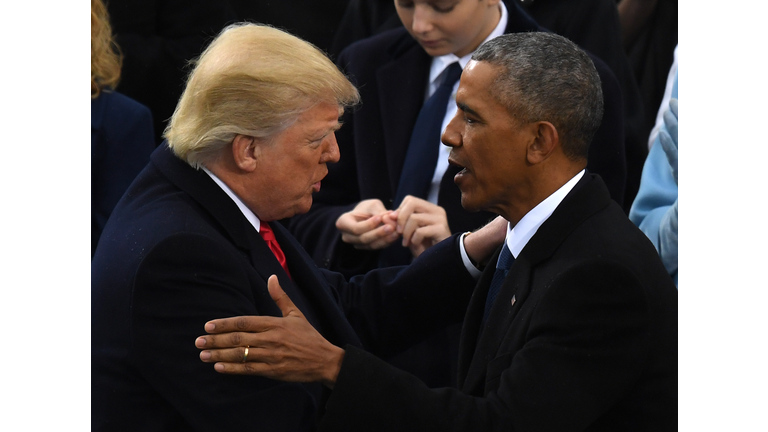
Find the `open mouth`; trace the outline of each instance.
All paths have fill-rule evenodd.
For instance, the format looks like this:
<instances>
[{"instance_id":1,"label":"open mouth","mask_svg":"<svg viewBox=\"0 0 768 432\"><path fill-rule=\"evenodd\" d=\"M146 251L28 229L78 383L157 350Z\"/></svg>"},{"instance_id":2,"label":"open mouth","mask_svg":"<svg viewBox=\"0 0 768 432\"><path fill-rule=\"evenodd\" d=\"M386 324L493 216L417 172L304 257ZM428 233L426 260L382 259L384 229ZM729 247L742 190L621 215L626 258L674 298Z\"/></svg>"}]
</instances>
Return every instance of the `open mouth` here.
<instances>
[{"instance_id":1,"label":"open mouth","mask_svg":"<svg viewBox=\"0 0 768 432\"><path fill-rule=\"evenodd\" d=\"M467 168L449 157L448 161L449 165L460 168L460 170L457 174L457 175L461 174L465 174L467 172Z\"/></svg>"}]
</instances>

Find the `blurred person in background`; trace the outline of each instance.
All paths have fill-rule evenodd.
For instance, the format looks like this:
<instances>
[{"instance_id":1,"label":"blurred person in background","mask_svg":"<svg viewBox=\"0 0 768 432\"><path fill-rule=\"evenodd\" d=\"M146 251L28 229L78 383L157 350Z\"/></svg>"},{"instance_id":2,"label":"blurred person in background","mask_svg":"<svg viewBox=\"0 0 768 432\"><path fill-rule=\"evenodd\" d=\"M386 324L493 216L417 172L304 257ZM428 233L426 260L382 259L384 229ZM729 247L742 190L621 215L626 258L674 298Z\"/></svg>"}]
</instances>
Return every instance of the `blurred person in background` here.
<instances>
[{"instance_id":1,"label":"blurred person in background","mask_svg":"<svg viewBox=\"0 0 768 432\"><path fill-rule=\"evenodd\" d=\"M122 56L114 41L107 11L102 0L92 0L91 21L91 142L91 188L92 240L91 256L93 256L106 222L115 206L132 181L149 160L149 156L155 148L152 129L152 117L149 109L137 102L114 90L121 77Z\"/></svg>"}]
</instances>

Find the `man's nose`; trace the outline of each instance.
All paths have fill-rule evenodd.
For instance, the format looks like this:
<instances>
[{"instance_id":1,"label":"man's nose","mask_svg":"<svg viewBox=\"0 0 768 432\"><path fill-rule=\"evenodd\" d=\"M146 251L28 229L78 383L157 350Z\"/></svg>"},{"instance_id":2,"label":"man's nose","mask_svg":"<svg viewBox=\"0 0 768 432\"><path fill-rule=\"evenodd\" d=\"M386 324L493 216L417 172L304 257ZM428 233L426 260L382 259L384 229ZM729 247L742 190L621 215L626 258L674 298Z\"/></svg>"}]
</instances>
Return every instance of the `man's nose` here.
<instances>
[{"instance_id":1,"label":"man's nose","mask_svg":"<svg viewBox=\"0 0 768 432\"><path fill-rule=\"evenodd\" d=\"M330 133L326 139L327 143L326 142L327 148L323 153L323 157L321 159L321 163L337 163L340 159L340 153L337 141L335 137L335 133Z\"/></svg>"},{"instance_id":2,"label":"man's nose","mask_svg":"<svg viewBox=\"0 0 768 432\"><path fill-rule=\"evenodd\" d=\"M457 111L456 115L451 119L441 137L442 143L450 147L457 147L462 144L461 129L461 114Z\"/></svg>"}]
</instances>

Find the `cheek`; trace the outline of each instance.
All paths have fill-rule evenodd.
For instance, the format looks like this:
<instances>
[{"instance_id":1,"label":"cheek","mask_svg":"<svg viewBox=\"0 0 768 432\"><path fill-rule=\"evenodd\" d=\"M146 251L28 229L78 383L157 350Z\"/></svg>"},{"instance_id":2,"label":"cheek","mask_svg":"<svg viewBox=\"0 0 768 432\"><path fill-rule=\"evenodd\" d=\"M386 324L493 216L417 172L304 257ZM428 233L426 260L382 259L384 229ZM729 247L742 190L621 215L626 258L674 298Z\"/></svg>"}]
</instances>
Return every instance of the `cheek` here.
<instances>
[{"instance_id":1,"label":"cheek","mask_svg":"<svg viewBox=\"0 0 768 432\"><path fill-rule=\"evenodd\" d=\"M403 25L408 31L410 34L412 25L412 16L413 18L412 10L407 10L396 8L396 12L400 19Z\"/></svg>"}]
</instances>

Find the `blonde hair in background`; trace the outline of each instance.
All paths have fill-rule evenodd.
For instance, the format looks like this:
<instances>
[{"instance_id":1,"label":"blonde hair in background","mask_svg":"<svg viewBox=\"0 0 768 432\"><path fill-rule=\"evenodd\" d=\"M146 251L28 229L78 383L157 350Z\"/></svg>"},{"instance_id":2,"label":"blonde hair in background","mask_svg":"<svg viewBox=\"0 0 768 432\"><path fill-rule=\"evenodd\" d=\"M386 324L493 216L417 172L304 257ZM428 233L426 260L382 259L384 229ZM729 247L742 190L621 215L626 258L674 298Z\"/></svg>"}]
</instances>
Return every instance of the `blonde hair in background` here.
<instances>
[{"instance_id":1,"label":"blonde hair in background","mask_svg":"<svg viewBox=\"0 0 768 432\"><path fill-rule=\"evenodd\" d=\"M185 89L164 134L169 146L177 156L196 168L216 158L224 147L230 144L236 135L246 135L268 143L270 138L290 127L304 111L324 101L334 101L341 108L356 104L359 100L358 91L330 60L327 56L314 46L292 35L269 26L249 23L232 24L224 29L193 64L194 68L189 76Z\"/></svg>"},{"instance_id":2,"label":"blonde hair in background","mask_svg":"<svg viewBox=\"0 0 768 432\"><path fill-rule=\"evenodd\" d=\"M105 4L100 0L92 0L91 21L91 98L96 98L105 87L114 89L119 81L122 63L122 57L119 51L119 47L114 42L108 14Z\"/></svg>"}]
</instances>

